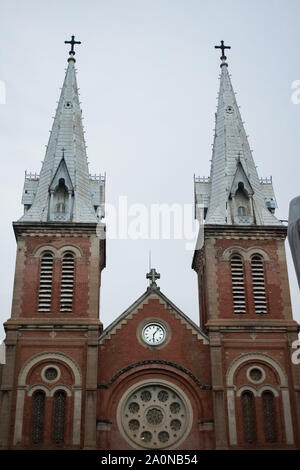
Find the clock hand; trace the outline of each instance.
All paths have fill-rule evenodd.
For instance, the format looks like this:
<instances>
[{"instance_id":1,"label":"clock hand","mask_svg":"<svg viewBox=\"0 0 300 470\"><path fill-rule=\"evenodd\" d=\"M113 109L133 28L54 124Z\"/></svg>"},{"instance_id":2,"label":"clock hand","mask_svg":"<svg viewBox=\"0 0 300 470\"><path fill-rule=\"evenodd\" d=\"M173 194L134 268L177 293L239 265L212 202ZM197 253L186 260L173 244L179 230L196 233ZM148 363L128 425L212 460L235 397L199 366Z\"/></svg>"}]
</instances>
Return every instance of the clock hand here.
<instances>
[{"instance_id":1,"label":"clock hand","mask_svg":"<svg viewBox=\"0 0 300 470\"><path fill-rule=\"evenodd\" d=\"M159 328L157 328L153 335L153 340L154 342L154 338L155 334L159 331Z\"/></svg>"}]
</instances>

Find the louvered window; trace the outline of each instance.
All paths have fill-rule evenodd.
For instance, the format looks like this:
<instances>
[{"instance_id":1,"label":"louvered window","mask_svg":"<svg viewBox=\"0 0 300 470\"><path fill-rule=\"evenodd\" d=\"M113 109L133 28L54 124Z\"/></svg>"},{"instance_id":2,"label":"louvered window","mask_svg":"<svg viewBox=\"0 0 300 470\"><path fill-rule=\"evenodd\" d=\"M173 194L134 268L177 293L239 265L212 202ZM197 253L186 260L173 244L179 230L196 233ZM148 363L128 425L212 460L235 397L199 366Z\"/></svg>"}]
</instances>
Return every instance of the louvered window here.
<instances>
[{"instance_id":1,"label":"louvered window","mask_svg":"<svg viewBox=\"0 0 300 470\"><path fill-rule=\"evenodd\" d=\"M40 444L43 442L44 424L45 400L45 394L42 390L38 390L33 394L32 401L33 399L32 408L32 424L31 435L33 444Z\"/></svg>"},{"instance_id":2,"label":"louvered window","mask_svg":"<svg viewBox=\"0 0 300 470\"><path fill-rule=\"evenodd\" d=\"M234 314L245 314L246 312L245 285L244 287L244 271L243 262L242 258L238 255L233 255L231 259L231 264L232 286L233 298Z\"/></svg>"},{"instance_id":3,"label":"louvered window","mask_svg":"<svg viewBox=\"0 0 300 470\"><path fill-rule=\"evenodd\" d=\"M243 424L244 438L247 443L252 443L256 442L256 427L255 404L255 399L251 391L245 391L242 395L242 404Z\"/></svg>"},{"instance_id":4,"label":"louvered window","mask_svg":"<svg viewBox=\"0 0 300 470\"><path fill-rule=\"evenodd\" d=\"M264 426L265 438L266 442L271 443L276 442L276 420L275 409L274 396L271 391L265 391L262 395L263 406L264 422Z\"/></svg>"},{"instance_id":5,"label":"louvered window","mask_svg":"<svg viewBox=\"0 0 300 470\"><path fill-rule=\"evenodd\" d=\"M62 263L61 286L60 311L63 312L72 312L73 300L74 281L75 259L73 253L67 253L63 256Z\"/></svg>"},{"instance_id":6,"label":"louvered window","mask_svg":"<svg viewBox=\"0 0 300 470\"><path fill-rule=\"evenodd\" d=\"M52 282L53 272L53 255L51 252L47 252L42 255L40 267L40 279L39 294L39 298L38 311L45 312L49 312L51 309Z\"/></svg>"},{"instance_id":7,"label":"louvered window","mask_svg":"<svg viewBox=\"0 0 300 470\"><path fill-rule=\"evenodd\" d=\"M52 439L55 444L59 445L64 443L65 416L66 400L66 392L59 390L54 395L54 405L53 426Z\"/></svg>"},{"instance_id":8,"label":"louvered window","mask_svg":"<svg viewBox=\"0 0 300 470\"><path fill-rule=\"evenodd\" d=\"M258 255L254 255L251 260L252 277L253 285L253 290L255 309L255 313L260 314L267 314L267 305L265 288L264 267L263 261L262 257Z\"/></svg>"}]
</instances>

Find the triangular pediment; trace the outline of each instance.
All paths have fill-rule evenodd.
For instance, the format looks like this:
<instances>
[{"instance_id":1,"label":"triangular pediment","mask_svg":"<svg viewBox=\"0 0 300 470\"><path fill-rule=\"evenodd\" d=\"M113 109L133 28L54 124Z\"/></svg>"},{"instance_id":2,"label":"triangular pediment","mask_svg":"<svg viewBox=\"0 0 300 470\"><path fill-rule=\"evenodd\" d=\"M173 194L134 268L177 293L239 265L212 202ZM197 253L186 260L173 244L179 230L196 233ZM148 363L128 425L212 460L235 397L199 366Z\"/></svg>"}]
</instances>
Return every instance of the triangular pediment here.
<instances>
[{"instance_id":1,"label":"triangular pediment","mask_svg":"<svg viewBox=\"0 0 300 470\"><path fill-rule=\"evenodd\" d=\"M148 303L152 299L157 299L160 303L164 305L170 314L175 316L187 329L191 330L192 334L196 335L198 339L203 341L203 344L208 344L209 340L208 336L186 315L177 307L157 288L154 289L148 288L146 292L141 296L134 303L103 331L99 339L99 344L104 344L106 340L108 340L120 330L121 330L123 325L127 324L133 317L133 316L138 314L143 307L143 305Z\"/></svg>"},{"instance_id":2,"label":"triangular pediment","mask_svg":"<svg viewBox=\"0 0 300 470\"><path fill-rule=\"evenodd\" d=\"M243 167L242 163L238 160L236 171L234 176L233 179L230 192L230 195L235 195L239 188L241 182L242 184L243 182L243 188L246 193L247 193L248 197L253 195L254 193L250 182Z\"/></svg>"},{"instance_id":3,"label":"triangular pediment","mask_svg":"<svg viewBox=\"0 0 300 470\"><path fill-rule=\"evenodd\" d=\"M52 180L50 184L50 190L55 191L59 184L60 179L64 179L65 185L68 189L69 191L73 191L73 186L67 166L64 158L63 156L59 164Z\"/></svg>"}]
</instances>

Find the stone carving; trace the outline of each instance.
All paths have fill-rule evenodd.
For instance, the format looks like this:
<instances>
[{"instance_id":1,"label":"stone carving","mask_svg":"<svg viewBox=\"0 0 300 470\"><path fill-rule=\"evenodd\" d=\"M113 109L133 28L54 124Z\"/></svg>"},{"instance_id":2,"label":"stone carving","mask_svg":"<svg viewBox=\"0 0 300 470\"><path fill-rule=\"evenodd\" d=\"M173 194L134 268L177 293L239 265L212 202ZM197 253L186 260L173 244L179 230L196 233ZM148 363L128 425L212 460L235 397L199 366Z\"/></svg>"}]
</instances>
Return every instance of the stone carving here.
<instances>
[{"instance_id":1,"label":"stone carving","mask_svg":"<svg viewBox=\"0 0 300 470\"><path fill-rule=\"evenodd\" d=\"M289 242L295 268L298 281L299 288L300 290L300 195L290 201L289 212L288 237Z\"/></svg>"}]
</instances>

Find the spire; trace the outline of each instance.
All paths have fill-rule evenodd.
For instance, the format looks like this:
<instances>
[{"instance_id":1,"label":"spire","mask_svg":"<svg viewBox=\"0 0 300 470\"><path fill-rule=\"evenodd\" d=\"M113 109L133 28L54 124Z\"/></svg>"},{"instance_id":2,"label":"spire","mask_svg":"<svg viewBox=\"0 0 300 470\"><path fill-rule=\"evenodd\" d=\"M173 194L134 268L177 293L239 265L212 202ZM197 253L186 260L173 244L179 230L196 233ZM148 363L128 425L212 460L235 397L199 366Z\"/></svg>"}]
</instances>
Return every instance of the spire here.
<instances>
[{"instance_id":1,"label":"spire","mask_svg":"<svg viewBox=\"0 0 300 470\"><path fill-rule=\"evenodd\" d=\"M72 37L71 41L64 41L71 45L68 61L68 65L45 155L40 175L39 177L32 178L26 174L23 196L23 201L25 208L25 213L20 220L37 222L56 221L89 222L97 222L97 210L104 201L104 179L100 177L91 179L89 174L82 120L82 112L80 108L75 68L74 45L81 44Z\"/></svg>"},{"instance_id":2,"label":"spire","mask_svg":"<svg viewBox=\"0 0 300 470\"><path fill-rule=\"evenodd\" d=\"M221 45L214 47L222 49L220 86L215 124L215 130L210 179L195 178L195 191L196 203L204 203L206 215L205 224L277 225L281 224L273 214L275 209L276 203L271 180L263 180L259 179L235 96L228 71L228 66L224 52L230 46L225 46L222 40Z\"/></svg>"}]
</instances>

